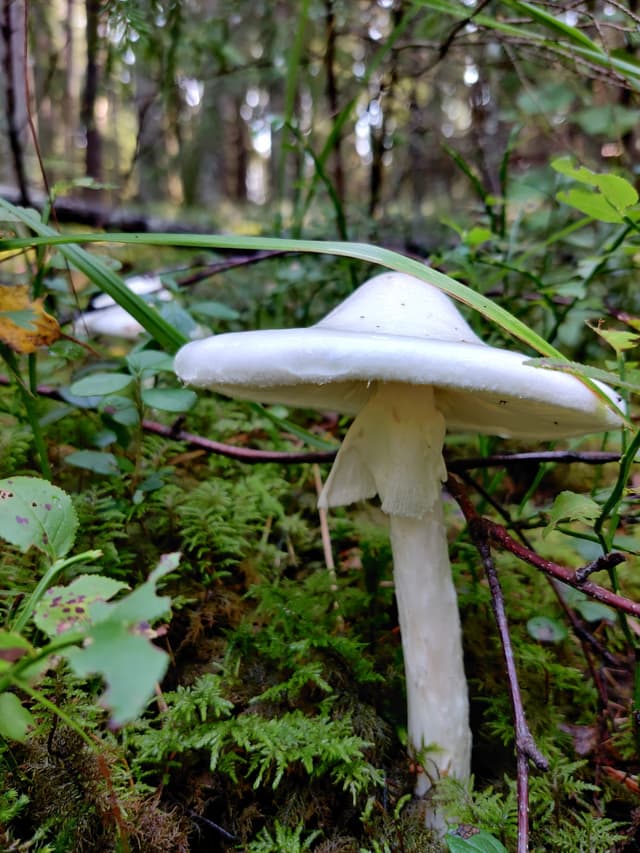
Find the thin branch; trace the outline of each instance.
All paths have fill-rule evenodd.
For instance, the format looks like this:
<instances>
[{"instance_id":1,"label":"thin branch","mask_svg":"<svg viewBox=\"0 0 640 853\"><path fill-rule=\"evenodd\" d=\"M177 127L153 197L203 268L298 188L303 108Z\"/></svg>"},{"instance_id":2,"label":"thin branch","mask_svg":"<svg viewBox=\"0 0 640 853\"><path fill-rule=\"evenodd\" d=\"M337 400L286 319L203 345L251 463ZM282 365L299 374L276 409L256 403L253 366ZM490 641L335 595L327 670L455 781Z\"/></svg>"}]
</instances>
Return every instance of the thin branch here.
<instances>
[{"instance_id":1,"label":"thin branch","mask_svg":"<svg viewBox=\"0 0 640 853\"><path fill-rule=\"evenodd\" d=\"M482 526L490 540L496 542L520 559L541 570L552 577L582 591L587 595L615 609L640 618L640 604L602 587L588 580L582 580L583 570L579 569L575 570L564 567L542 557L532 550L515 541L503 526L479 515L458 481L453 477L449 477L445 487L458 503L468 523ZM598 570L611 568L625 561L625 556L617 551L598 557Z\"/></svg>"},{"instance_id":2,"label":"thin branch","mask_svg":"<svg viewBox=\"0 0 640 853\"><path fill-rule=\"evenodd\" d=\"M496 454L486 457L472 457L464 459L447 460L448 469L455 472L471 469L483 468L522 463L535 463L550 462L563 464L578 462L593 465L598 465L620 461L620 454L616 452L596 451L586 451L582 452L567 450L541 451L504 454Z\"/></svg>"},{"instance_id":3,"label":"thin branch","mask_svg":"<svg viewBox=\"0 0 640 853\"><path fill-rule=\"evenodd\" d=\"M521 696L502 592L490 549L489 539L483 526L479 524L469 524L470 535L481 558L489 584L491 595L491 601L502 648L514 721L517 774L517 814L518 834L517 847L518 853L526 853L529 849L529 759L541 770L548 770L548 762L536 745L527 722Z\"/></svg>"}]
</instances>

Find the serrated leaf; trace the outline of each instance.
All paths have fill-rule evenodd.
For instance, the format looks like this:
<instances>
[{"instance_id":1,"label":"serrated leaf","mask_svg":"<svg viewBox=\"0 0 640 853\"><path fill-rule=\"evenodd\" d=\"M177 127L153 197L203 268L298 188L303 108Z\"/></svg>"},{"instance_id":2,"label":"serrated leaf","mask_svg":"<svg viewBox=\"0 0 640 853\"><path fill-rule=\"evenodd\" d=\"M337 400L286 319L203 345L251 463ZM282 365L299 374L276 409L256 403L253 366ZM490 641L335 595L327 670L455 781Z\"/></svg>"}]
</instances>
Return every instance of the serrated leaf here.
<instances>
[{"instance_id":1,"label":"serrated leaf","mask_svg":"<svg viewBox=\"0 0 640 853\"><path fill-rule=\"evenodd\" d=\"M82 648L69 650L66 655L75 674L81 677L98 674L104 678L107 686L100 702L111 710L111 720L114 725L119 726L136 718L142 711L153 692L155 685L161 680L168 665L168 655L143 636L134 632L131 626L114 618L110 618L93 626L88 633L87 640L89 644Z\"/></svg>"},{"instance_id":2,"label":"serrated leaf","mask_svg":"<svg viewBox=\"0 0 640 853\"><path fill-rule=\"evenodd\" d=\"M479 831L466 838L456 835L446 835L445 840L449 849L449 853L508 853L507 849L495 837L484 831Z\"/></svg>"},{"instance_id":3,"label":"serrated leaf","mask_svg":"<svg viewBox=\"0 0 640 853\"><path fill-rule=\"evenodd\" d=\"M68 630L90 624L89 606L97 601L107 601L124 589L128 588L127 584L104 576L91 574L80 576L66 586L53 586L46 591L34 610L34 621L37 627L49 636L56 636Z\"/></svg>"},{"instance_id":4,"label":"serrated leaf","mask_svg":"<svg viewBox=\"0 0 640 853\"><path fill-rule=\"evenodd\" d=\"M119 373L96 372L77 381L71 385L69 390L71 394L79 397L98 396L105 396L111 394L116 394L130 385L133 381L133 377L130 375Z\"/></svg>"},{"instance_id":5,"label":"serrated leaf","mask_svg":"<svg viewBox=\"0 0 640 853\"><path fill-rule=\"evenodd\" d=\"M144 403L149 406L163 411L167 411L177 413L188 411L197 401L197 394L189 389L143 389L141 396Z\"/></svg>"},{"instance_id":6,"label":"serrated leaf","mask_svg":"<svg viewBox=\"0 0 640 853\"><path fill-rule=\"evenodd\" d=\"M114 454L107 452L99 451L84 450L71 453L64 458L65 463L97 473L108 476L115 476L120 474L120 470L117 459Z\"/></svg>"},{"instance_id":7,"label":"serrated leaf","mask_svg":"<svg viewBox=\"0 0 640 853\"><path fill-rule=\"evenodd\" d=\"M527 631L532 637L540 642L551 643L559 642L565 639L568 635L566 627L558 620L543 616L530 618L527 622Z\"/></svg>"},{"instance_id":8,"label":"serrated leaf","mask_svg":"<svg viewBox=\"0 0 640 853\"><path fill-rule=\"evenodd\" d=\"M17 476L0 480L0 536L25 552L34 546L54 560L63 557L71 548L74 542L78 523L77 517L70 498L63 490L47 481L31 477Z\"/></svg>"},{"instance_id":9,"label":"serrated leaf","mask_svg":"<svg viewBox=\"0 0 640 853\"><path fill-rule=\"evenodd\" d=\"M596 324L588 323L586 324L607 343L618 355L625 351L635 348L640 342L640 336L634 333L620 330L608 330Z\"/></svg>"},{"instance_id":10,"label":"serrated leaf","mask_svg":"<svg viewBox=\"0 0 640 853\"><path fill-rule=\"evenodd\" d=\"M25 741L29 730L34 726L34 720L29 710L24 707L16 695L12 693L5 692L0 695L0 736L17 741Z\"/></svg>"},{"instance_id":11,"label":"serrated leaf","mask_svg":"<svg viewBox=\"0 0 640 853\"><path fill-rule=\"evenodd\" d=\"M592 499L585 495L568 491L563 491L556 498L549 512L549 524L545 527L543 535L547 535L562 521L590 523L596 520L601 515L601 507Z\"/></svg>"},{"instance_id":12,"label":"serrated leaf","mask_svg":"<svg viewBox=\"0 0 640 853\"><path fill-rule=\"evenodd\" d=\"M120 725L137 717L144 708L156 685L161 680L168 664L168 656L149 641L154 634L149 623L170 612L170 598L157 596L156 584L159 579L177 567L180 555L172 554L163 557L146 582L117 602L94 601L89 607L89 617L93 623L87 632L87 640L82 648L70 649L65 653L75 673L80 676L99 674L105 679L106 689L101 699L102 703L111 709L113 725Z\"/></svg>"}]
</instances>

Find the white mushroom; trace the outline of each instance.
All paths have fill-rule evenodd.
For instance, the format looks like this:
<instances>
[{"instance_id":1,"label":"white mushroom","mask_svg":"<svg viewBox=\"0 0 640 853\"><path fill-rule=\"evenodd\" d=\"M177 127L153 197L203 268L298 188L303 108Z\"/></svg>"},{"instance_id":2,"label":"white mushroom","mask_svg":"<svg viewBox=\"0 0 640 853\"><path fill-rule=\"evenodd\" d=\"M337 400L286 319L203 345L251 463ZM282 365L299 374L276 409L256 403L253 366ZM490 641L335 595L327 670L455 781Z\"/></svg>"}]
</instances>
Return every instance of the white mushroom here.
<instances>
[{"instance_id":1,"label":"white mushroom","mask_svg":"<svg viewBox=\"0 0 640 853\"><path fill-rule=\"evenodd\" d=\"M104 292L92 297L88 310L81 313L74 319L72 334L79 338L103 335L135 340L145 331L142 325ZM150 274L131 277L125 280L125 284L133 292L154 302L172 301L172 295L163 285L159 276Z\"/></svg>"},{"instance_id":2,"label":"white mushroom","mask_svg":"<svg viewBox=\"0 0 640 853\"><path fill-rule=\"evenodd\" d=\"M337 411L356 415L339 451L318 503L323 507L343 505L378 495L389 518L394 565L394 579L405 664L410 748L423 766L415 790L422 796L438 776L450 775L463 780L470 774L471 736L468 719L468 702L457 601L450 568L440 484L447 477L442 452L446 429L536 439L559 438L619 427L620 417L576 377L527 365L525 355L489 347L478 338L446 295L419 279L404 274L384 273L366 282L319 323L307 329L271 330L226 334L187 344L176 356L174 368L183 381L236 398ZM617 406L621 401L609 388L599 386Z\"/></svg>"}]
</instances>

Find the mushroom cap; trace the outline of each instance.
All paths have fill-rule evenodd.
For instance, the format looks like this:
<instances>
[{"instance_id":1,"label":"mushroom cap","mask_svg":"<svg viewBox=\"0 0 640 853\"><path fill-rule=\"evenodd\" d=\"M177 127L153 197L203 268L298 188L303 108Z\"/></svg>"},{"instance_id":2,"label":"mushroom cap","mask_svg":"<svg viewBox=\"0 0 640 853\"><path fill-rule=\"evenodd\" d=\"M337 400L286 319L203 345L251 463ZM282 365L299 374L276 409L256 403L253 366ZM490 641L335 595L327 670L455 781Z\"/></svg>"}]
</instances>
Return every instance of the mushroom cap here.
<instances>
[{"instance_id":1,"label":"mushroom cap","mask_svg":"<svg viewBox=\"0 0 640 853\"><path fill-rule=\"evenodd\" d=\"M502 436L547 439L596 432L621 426L621 418L575 376L526 365L528 356L485 345L471 329L453 303L442 291L412 276L388 271L367 281L316 325L306 328L229 333L189 343L175 357L175 372L187 384L208 388L233 398L356 414L370 397L372 383L393 382L434 386L437 406L444 416L449 430L477 432ZM618 408L623 400L606 385L595 383Z\"/></svg>"}]
</instances>

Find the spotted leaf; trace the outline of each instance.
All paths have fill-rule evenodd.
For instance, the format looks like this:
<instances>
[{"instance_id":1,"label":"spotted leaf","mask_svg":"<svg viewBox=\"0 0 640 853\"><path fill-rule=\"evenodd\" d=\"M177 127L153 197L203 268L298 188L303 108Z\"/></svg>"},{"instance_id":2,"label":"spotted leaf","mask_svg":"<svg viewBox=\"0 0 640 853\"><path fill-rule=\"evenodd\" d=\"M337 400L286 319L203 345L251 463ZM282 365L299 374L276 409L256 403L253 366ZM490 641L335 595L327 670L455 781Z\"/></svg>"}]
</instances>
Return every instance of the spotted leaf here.
<instances>
[{"instance_id":1,"label":"spotted leaf","mask_svg":"<svg viewBox=\"0 0 640 853\"><path fill-rule=\"evenodd\" d=\"M63 557L71 548L74 542L78 521L70 497L61 489L44 480L30 477L17 476L0 480L0 536L24 552L34 547L46 554L52 561Z\"/></svg>"}]
</instances>

